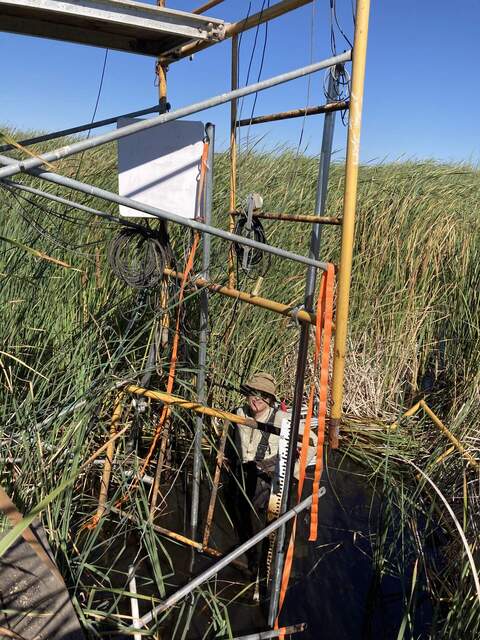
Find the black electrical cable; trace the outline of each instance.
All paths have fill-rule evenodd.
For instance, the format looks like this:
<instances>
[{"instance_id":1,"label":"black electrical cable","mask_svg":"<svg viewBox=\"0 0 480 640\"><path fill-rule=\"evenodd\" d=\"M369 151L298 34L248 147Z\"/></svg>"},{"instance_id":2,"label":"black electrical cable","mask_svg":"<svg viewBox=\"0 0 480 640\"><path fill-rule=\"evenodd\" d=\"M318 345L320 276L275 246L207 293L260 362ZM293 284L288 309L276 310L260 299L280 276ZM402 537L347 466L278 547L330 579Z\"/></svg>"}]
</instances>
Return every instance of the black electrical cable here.
<instances>
[{"instance_id":1,"label":"black electrical cable","mask_svg":"<svg viewBox=\"0 0 480 640\"><path fill-rule=\"evenodd\" d=\"M156 286L162 279L165 267L169 265L171 260L171 251L168 240L168 236L162 231L156 232L147 227L141 232L135 229L122 229L110 243L108 255L108 260L111 267L116 276L129 286L136 289L142 289Z\"/></svg>"},{"instance_id":2,"label":"black electrical cable","mask_svg":"<svg viewBox=\"0 0 480 640\"><path fill-rule=\"evenodd\" d=\"M109 51L108 47L105 52L101 74L97 95L93 112L91 122L92 125L95 120L96 115L98 108L100 99L103 87L106 68ZM81 169L85 152L83 152L80 157L79 163L76 172L75 179L79 180L78 179ZM90 138L91 133L92 129L90 128L87 135L87 139Z\"/></svg>"},{"instance_id":3,"label":"black electrical cable","mask_svg":"<svg viewBox=\"0 0 480 640\"><path fill-rule=\"evenodd\" d=\"M235 229L235 234L260 242L264 244L268 244L266 237L265 231L261 222L258 218L252 218L251 227L247 226L248 220L245 213L241 213L238 218ZM252 270L262 264L265 257L263 251L256 249L247 249L248 253L245 268L243 265L246 248L238 243L234 243L234 247L237 258L237 263L247 276ZM266 267L262 270L255 269L254 276L264 276L270 267L270 256L267 257Z\"/></svg>"}]
</instances>

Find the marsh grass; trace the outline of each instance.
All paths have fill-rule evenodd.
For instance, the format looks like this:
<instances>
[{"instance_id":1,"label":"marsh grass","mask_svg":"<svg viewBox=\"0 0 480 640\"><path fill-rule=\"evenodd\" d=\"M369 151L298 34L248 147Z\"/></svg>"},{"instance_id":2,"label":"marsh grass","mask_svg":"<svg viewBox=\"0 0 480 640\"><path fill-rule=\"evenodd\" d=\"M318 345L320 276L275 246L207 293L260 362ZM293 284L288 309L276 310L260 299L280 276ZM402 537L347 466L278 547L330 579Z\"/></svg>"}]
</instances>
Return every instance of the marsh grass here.
<instances>
[{"instance_id":1,"label":"marsh grass","mask_svg":"<svg viewBox=\"0 0 480 640\"><path fill-rule=\"evenodd\" d=\"M478 559L479 478L456 451L435 465L450 443L424 416L405 419L396 433L384 429L422 394L474 456L479 452L480 264L479 172L470 167L411 162L361 167L352 290L342 451L363 466L369 482L383 497L383 528L372 541L372 562L380 576L389 573L404 578L404 614L398 638L412 637L419 585L424 582L435 609L430 638L475 638L480 634L480 609L467 559L454 527L437 496L402 460L413 461L426 471L451 504ZM134 538L137 551L133 562L147 569L139 580L145 611L169 591L176 567L163 538L148 522L148 486L142 482L127 506L136 524L107 515L94 531L83 528L96 510L99 468L81 469L86 459L108 440L116 384L123 380L138 381L145 370L150 341L161 319L154 294L143 299L114 278L106 261L106 249L117 225L27 194L1 188L1 235L18 243L0 243L0 276L2 319L0 334L1 423L2 455L0 470L3 486L25 513L60 486L66 487L42 512L42 519L85 629L95 638L104 631L106 622L120 629L128 626L127 571L120 561ZM277 376L281 395L290 401L294 382L298 328L292 321L212 295L208 395L210 404L227 408L239 403L239 395L220 385L238 385L255 369L266 368ZM253 190L263 194L265 210L313 213L317 167L315 160L281 148L277 153L250 152L241 158L240 200ZM185 604L168 613L175 639L185 637L191 617L199 607L210 610L211 635L229 636L228 602L215 580L196 592L193 607ZM303 301L303 268L273 257L260 294L295 306ZM194 398L197 298L192 292L186 304L176 392ZM84 154L80 179L108 189L116 190L115 150L110 145ZM302 225L265 222L269 243L306 254L309 229ZM215 162L214 217L218 226L227 226L228 156L218 153ZM172 474L190 473L192 421L184 412L174 411L173 419L181 436ZM126 453L119 441L114 475L108 502L112 505L127 492L137 461ZM17 179L116 215L115 207L23 175ZM335 165L331 172L328 211L334 216L342 213L343 168ZM322 234L322 259L338 262L339 228L327 227ZM214 238L212 272L216 282L226 282L226 244ZM189 231L171 228L171 238L180 267L191 239ZM151 386L164 387L169 358L168 347L159 354ZM209 477L216 439L213 430L205 440L205 479ZM63 174L76 176L79 158L68 158L56 167ZM173 319L177 311L177 291L172 286L167 309ZM239 288L251 291L256 281L239 273ZM441 562L432 561L427 548L434 543L440 550ZM73 266L75 271L33 254L33 250ZM147 412L146 438L151 434L155 415ZM132 419L131 407L122 418L125 425ZM73 412L68 409L81 400L85 402Z\"/></svg>"}]
</instances>

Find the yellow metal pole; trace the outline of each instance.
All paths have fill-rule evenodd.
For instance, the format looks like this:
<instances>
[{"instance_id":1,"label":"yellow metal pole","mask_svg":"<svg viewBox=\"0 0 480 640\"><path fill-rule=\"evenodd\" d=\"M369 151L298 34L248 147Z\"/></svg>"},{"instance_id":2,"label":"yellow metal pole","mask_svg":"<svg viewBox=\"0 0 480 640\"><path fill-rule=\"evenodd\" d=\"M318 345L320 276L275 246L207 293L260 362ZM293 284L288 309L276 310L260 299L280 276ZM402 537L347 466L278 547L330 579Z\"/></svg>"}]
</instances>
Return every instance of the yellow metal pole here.
<instances>
[{"instance_id":1,"label":"yellow metal pole","mask_svg":"<svg viewBox=\"0 0 480 640\"><path fill-rule=\"evenodd\" d=\"M108 496L108 492L113 464L113 459L116 446L116 440L113 439L116 434L119 421L120 421L122 413L122 392L117 397L111 420L110 431L110 439L107 447L101 482L98 506L96 515L93 519L92 526L95 526L102 517L106 509L106 503Z\"/></svg>"},{"instance_id":2,"label":"yellow metal pole","mask_svg":"<svg viewBox=\"0 0 480 640\"><path fill-rule=\"evenodd\" d=\"M449 430L438 417L430 408L424 400L420 401L421 406L433 422L439 429L452 443L455 447L468 461L477 471L480 470L480 462L469 453L464 446Z\"/></svg>"},{"instance_id":3,"label":"yellow metal pole","mask_svg":"<svg viewBox=\"0 0 480 640\"><path fill-rule=\"evenodd\" d=\"M350 102L347 148L341 249L338 282L336 316L336 330L334 346L334 358L332 388L332 405L329 435L330 444L333 449L338 447L339 426L342 412L343 388L351 274L354 238L355 216L358 180L360 135L365 73L370 0L357 0L352 73L352 84Z\"/></svg>"},{"instance_id":4,"label":"yellow metal pole","mask_svg":"<svg viewBox=\"0 0 480 640\"><path fill-rule=\"evenodd\" d=\"M158 78L160 113L165 113L166 109L167 101L167 82L166 77L167 71L167 67L159 58L157 61L156 71ZM157 0L157 6L161 7L165 7L166 0Z\"/></svg>"},{"instance_id":5,"label":"yellow metal pole","mask_svg":"<svg viewBox=\"0 0 480 640\"><path fill-rule=\"evenodd\" d=\"M165 460L165 455L167 447L170 428L170 415L168 415L163 426L163 431L161 439L159 451L155 473L151 496L149 512L152 519L154 519L157 506L157 502L160 491L161 477Z\"/></svg>"},{"instance_id":6,"label":"yellow metal pole","mask_svg":"<svg viewBox=\"0 0 480 640\"><path fill-rule=\"evenodd\" d=\"M217 284L200 277L196 277L191 284L197 287L206 287L209 291L223 295L256 306L272 311L279 314L312 324L316 324L316 315L301 309L296 311L289 305L281 303L249 293ZM183 280L184 274L165 267L164 272L166 275L174 277L179 280Z\"/></svg>"},{"instance_id":7,"label":"yellow metal pole","mask_svg":"<svg viewBox=\"0 0 480 640\"><path fill-rule=\"evenodd\" d=\"M154 518L160 486L160 481L163 468L166 448L168 440L170 421L167 417L163 426L163 431L157 461L151 495L150 504L150 516ZM165 113L167 109L167 65L158 60L157 65L157 69L159 88L159 113ZM168 313L164 312L161 319L161 326L160 347L164 349L167 347L169 339L170 317ZM165 274L162 280L160 294L160 298L161 308L166 312L168 304L168 276ZM167 0L157 0L158 6L164 7ZM161 222L162 225L166 226L166 222Z\"/></svg>"},{"instance_id":8,"label":"yellow metal pole","mask_svg":"<svg viewBox=\"0 0 480 640\"><path fill-rule=\"evenodd\" d=\"M191 410L197 413L211 416L237 424L246 425L252 427L256 427L257 423L254 419L244 417L225 411L206 406L199 403L190 401L178 396L165 392L148 390L134 385L130 385L124 388L129 393L140 395L158 401L162 402L167 405L175 405L187 410Z\"/></svg>"},{"instance_id":9,"label":"yellow metal pole","mask_svg":"<svg viewBox=\"0 0 480 640\"><path fill-rule=\"evenodd\" d=\"M229 425L228 421L224 421L223 428L216 460L216 465L207 516L202 545L205 549L208 545L215 508L223 463L225 455L225 449Z\"/></svg>"},{"instance_id":10,"label":"yellow metal pole","mask_svg":"<svg viewBox=\"0 0 480 640\"><path fill-rule=\"evenodd\" d=\"M151 527L156 531L161 534L183 544L194 548L201 552L216 558L221 558L224 554L214 548L206 546L183 535L169 530L156 524L151 523ZM132 515L115 507L111 507L110 510L120 516L133 522L137 522L137 519ZM235 564L240 568L245 568L242 563L237 561L231 564Z\"/></svg>"},{"instance_id":11,"label":"yellow metal pole","mask_svg":"<svg viewBox=\"0 0 480 640\"><path fill-rule=\"evenodd\" d=\"M235 226L235 218L231 212L235 211L236 205L237 165L237 144L236 139L237 103L237 99L231 101L230 122L230 203L229 226L229 231L234 234ZM231 89L234 90L238 88L238 35L232 36L231 61ZM228 260L228 280L230 289L234 287L236 283L235 272L235 256L232 244L229 249Z\"/></svg>"},{"instance_id":12,"label":"yellow metal pole","mask_svg":"<svg viewBox=\"0 0 480 640\"><path fill-rule=\"evenodd\" d=\"M421 406L421 401L416 402L412 407L402 414L401 418L410 417L417 413ZM399 423L400 422L396 421L395 422L391 424L388 428L390 430L395 430L399 427Z\"/></svg>"}]
</instances>

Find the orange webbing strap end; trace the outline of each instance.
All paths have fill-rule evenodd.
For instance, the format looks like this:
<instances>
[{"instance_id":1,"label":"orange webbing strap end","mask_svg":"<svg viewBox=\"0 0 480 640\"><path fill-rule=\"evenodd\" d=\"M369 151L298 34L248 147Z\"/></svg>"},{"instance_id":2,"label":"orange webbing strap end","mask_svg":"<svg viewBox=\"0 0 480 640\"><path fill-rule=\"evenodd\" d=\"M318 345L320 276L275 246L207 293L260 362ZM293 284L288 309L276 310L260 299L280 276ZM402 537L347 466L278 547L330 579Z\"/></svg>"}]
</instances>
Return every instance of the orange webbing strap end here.
<instances>
[{"instance_id":1,"label":"orange webbing strap end","mask_svg":"<svg viewBox=\"0 0 480 640\"><path fill-rule=\"evenodd\" d=\"M323 470L323 448L325 433L325 425L327 408L329 365L333 315L334 279L334 266L330 263L327 268L326 277L323 339L320 378L317 451L314 480L313 484L311 514L310 530L309 541L316 541L318 532L318 501L321 475Z\"/></svg>"},{"instance_id":2,"label":"orange webbing strap end","mask_svg":"<svg viewBox=\"0 0 480 640\"><path fill-rule=\"evenodd\" d=\"M306 472L311 426L311 421L313 416L315 392L315 384L312 382L309 395L308 407L302 440L302 445L299 464L298 496L298 502L300 502L302 494ZM274 627L277 631L279 628L279 616L282 609L291 573L293 561L296 531L296 517L294 517L292 532L290 538L283 571L279 600L278 612ZM326 279L326 274L323 272L317 301L316 319L315 348L313 362L313 371L317 370L321 346L321 337L323 324L325 305ZM283 632L279 637L283 639L285 635Z\"/></svg>"},{"instance_id":3,"label":"orange webbing strap end","mask_svg":"<svg viewBox=\"0 0 480 640\"><path fill-rule=\"evenodd\" d=\"M315 392L315 384L312 380L309 397L307 412L302 440L302 447L300 457L298 491L298 502L301 500L306 471L311 427L311 421L313 416ZM326 281L325 273L323 273L320 285L316 313L315 348L313 362L313 371L316 372L320 355L321 343L321 338L324 320Z\"/></svg>"},{"instance_id":4,"label":"orange webbing strap end","mask_svg":"<svg viewBox=\"0 0 480 640\"><path fill-rule=\"evenodd\" d=\"M196 214L196 219L200 219L203 218L201 209L202 199L205 194L205 180L208 167L208 158L209 146L210 144L207 139L204 144L201 160L199 181L197 201Z\"/></svg>"}]
</instances>

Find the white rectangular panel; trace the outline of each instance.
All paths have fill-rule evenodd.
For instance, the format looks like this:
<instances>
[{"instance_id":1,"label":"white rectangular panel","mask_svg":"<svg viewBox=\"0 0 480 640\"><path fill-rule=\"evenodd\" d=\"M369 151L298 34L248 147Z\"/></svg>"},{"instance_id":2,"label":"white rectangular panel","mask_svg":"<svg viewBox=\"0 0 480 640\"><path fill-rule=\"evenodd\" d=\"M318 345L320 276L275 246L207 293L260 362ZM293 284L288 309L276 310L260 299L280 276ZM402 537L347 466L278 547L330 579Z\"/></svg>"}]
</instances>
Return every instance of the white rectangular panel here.
<instances>
[{"instance_id":1,"label":"white rectangular panel","mask_svg":"<svg viewBox=\"0 0 480 640\"><path fill-rule=\"evenodd\" d=\"M153 127L118 140L118 160L119 194L189 219L195 218L197 203L201 160L205 132L203 123L195 121L173 121ZM120 215L128 217L153 217L124 206L120 206ZM121 118L117 123L118 129L139 120L132 118Z\"/></svg>"}]
</instances>

